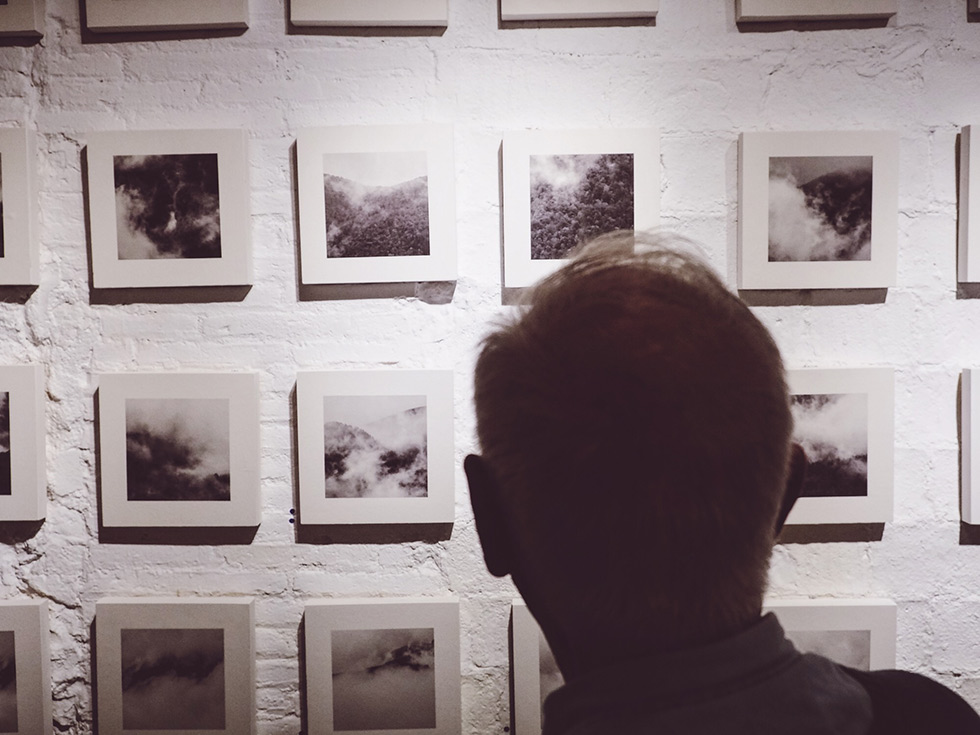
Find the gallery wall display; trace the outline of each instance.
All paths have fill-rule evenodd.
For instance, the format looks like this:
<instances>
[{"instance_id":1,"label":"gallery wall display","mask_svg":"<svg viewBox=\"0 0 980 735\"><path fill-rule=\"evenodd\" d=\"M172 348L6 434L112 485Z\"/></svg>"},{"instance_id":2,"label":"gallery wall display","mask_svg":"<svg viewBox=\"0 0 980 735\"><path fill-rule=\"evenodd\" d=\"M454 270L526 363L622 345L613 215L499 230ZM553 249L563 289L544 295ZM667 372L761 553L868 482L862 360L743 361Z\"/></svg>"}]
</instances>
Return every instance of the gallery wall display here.
<instances>
[{"instance_id":1,"label":"gallery wall display","mask_svg":"<svg viewBox=\"0 0 980 735\"><path fill-rule=\"evenodd\" d=\"M42 366L25 365L21 366L0 366L0 521L35 521L45 518L47 485L46 474L44 393L44 372Z\"/></svg>"},{"instance_id":2,"label":"gallery wall display","mask_svg":"<svg viewBox=\"0 0 980 735\"><path fill-rule=\"evenodd\" d=\"M45 0L5 0L0 6L0 38L6 37L21 38L38 38L43 35L45 14Z\"/></svg>"},{"instance_id":3,"label":"gallery wall display","mask_svg":"<svg viewBox=\"0 0 980 735\"><path fill-rule=\"evenodd\" d=\"M40 281L39 254L37 239L37 195L35 165L35 137L33 132L18 128L0 129L0 285L37 285ZM5 7L0 4L0 19Z\"/></svg>"},{"instance_id":4,"label":"gallery wall display","mask_svg":"<svg viewBox=\"0 0 980 735\"><path fill-rule=\"evenodd\" d=\"M50 667L48 610L47 601L21 600L0 601L0 732L16 735L51 735L53 731L52 722L52 701Z\"/></svg>"},{"instance_id":5,"label":"gallery wall display","mask_svg":"<svg viewBox=\"0 0 980 735\"><path fill-rule=\"evenodd\" d=\"M249 599L128 598L105 598L96 603L95 632L98 722L100 735L134 735L147 732L246 735L255 734L255 670L253 602Z\"/></svg>"},{"instance_id":6,"label":"gallery wall display","mask_svg":"<svg viewBox=\"0 0 980 735\"><path fill-rule=\"evenodd\" d=\"M99 288L248 285L252 282L250 203L246 131L209 129L173 131L106 131L87 134L88 193L91 228L93 286ZM131 1L110 0L113 5L128 5Z\"/></svg>"},{"instance_id":7,"label":"gallery wall display","mask_svg":"<svg viewBox=\"0 0 980 735\"><path fill-rule=\"evenodd\" d=\"M817 2L810 0L736 0L736 21L817 20L887 19L897 13L898 0L824 0Z\"/></svg>"},{"instance_id":8,"label":"gallery wall display","mask_svg":"<svg viewBox=\"0 0 980 735\"><path fill-rule=\"evenodd\" d=\"M962 371L961 390L961 520L969 524L980 524L980 369L966 369Z\"/></svg>"},{"instance_id":9,"label":"gallery wall display","mask_svg":"<svg viewBox=\"0 0 980 735\"><path fill-rule=\"evenodd\" d=\"M301 276L303 284L320 284L449 281L456 279L456 235L453 152L453 134L451 125L346 126L303 130L297 136L297 168L300 224Z\"/></svg>"},{"instance_id":10,"label":"gallery wall display","mask_svg":"<svg viewBox=\"0 0 980 735\"><path fill-rule=\"evenodd\" d=\"M503 144L504 279L505 287L524 287L557 270L572 249L596 236L620 229L649 229L659 223L660 189L659 137L657 131L646 129L624 130L541 130L512 132L506 135Z\"/></svg>"},{"instance_id":11,"label":"gallery wall display","mask_svg":"<svg viewBox=\"0 0 980 735\"><path fill-rule=\"evenodd\" d=\"M543 20L575 20L629 18L655 18L659 10L660 0L603 0L599 2L592 0L500 0L500 12L502 21Z\"/></svg>"},{"instance_id":12,"label":"gallery wall display","mask_svg":"<svg viewBox=\"0 0 980 735\"><path fill-rule=\"evenodd\" d=\"M897 258L898 186L898 135L893 132L842 132L762 132L741 134L739 150L739 244L738 283L740 289L804 289L885 288L895 285Z\"/></svg>"},{"instance_id":13,"label":"gallery wall display","mask_svg":"<svg viewBox=\"0 0 980 735\"><path fill-rule=\"evenodd\" d=\"M99 32L138 31L170 31L196 29L245 29L248 25L248 0L210 0L203 2L196 0L169 0L164 3L153 0L84 0L86 25L89 30Z\"/></svg>"},{"instance_id":14,"label":"gallery wall display","mask_svg":"<svg viewBox=\"0 0 980 735\"><path fill-rule=\"evenodd\" d=\"M960 136L958 226L958 281L963 282L980 282L980 144L974 146L971 135L975 126L964 126Z\"/></svg>"},{"instance_id":15,"label":"gallery wall display","mask_svg":"<svg viewBox=\"0 0 980 735\"><path fill-rule=\"evenodd\" d=\"M458 735L461 731L459 617L458 601L454 598L408 598L400 599L356 599L309 602L304 614L308 721L310 735L324 735L352 731L380 735L390 732L400 735Z\"/></svg>"},{"instance_id":16,"label":"gallery wall display","mask_svg":"<svg viewBox=\"0 0 980 735\"><path fill-rule=\"evenodd\" d=\"M763 612L773 612L778 618L788 637L800 651L819 654L846 666L859 670L893 669L896 664L897 607L893 601L880 599L835 599L804 599L766 600Z\"/></svg>"},{"instance_id":17,"label":"gallery wall display","mask_svg":"<svg viewBox=\"0 0 980 735\"><path fill-rule=\"evenodd\" d=\"M260 524L259 425L259 381L256 373L173 373L110 373L99 376L98 399L100 443L102 523L107 527L249 527Z\"/></svg>"},{"instance_id":18,"label":"gallery wall display","mask_svg":"<svg viewBox=\"0 0 980 735\"><path fill-rule=\"evenodd\" d=\"M448 0L290 0L290 22L298 26L399 26L444 27L448 24Z\"/></svg>"},{"instance_id":19,"label":"gallery wall display","mask_svg":"<svg viewBox=\"0 0 980 735\"><path fill-rule=\"evenodd\" d=\"M300 497L299 520L304 524L452 523L454 519L454 479L453 384L451 371L376 371L300 372L296 382Z\"/></svg>"},{"instance_id":20,"label":"gallery wall display","mask_svg":"<svg viewBox=\"0 0 980 735\"><path fill-rule=\"evenodd\" d=\"M858 368L854 369L817 369L789 370L787 374L794 423L793 440L802 446L808 458L807 474L802 492L787 520L787 524L858 523L884 523L892 520L893 498L894 412L894 377L891 368Z\"/></svg>"},{"instance_id":21,"label":"gallery wall display","mask_svg":"<svg viewBox=\"0 0 980 735\"><path fill-rule=\"evenodd\" d=\"M536 621L523 600L514 600L512 604L512 659L513 699L512 704L515 735L540 735L542 726L544 701L549 694L564 683L564 679L555 661L553 654Z\"/></svg>"}]
</instances>

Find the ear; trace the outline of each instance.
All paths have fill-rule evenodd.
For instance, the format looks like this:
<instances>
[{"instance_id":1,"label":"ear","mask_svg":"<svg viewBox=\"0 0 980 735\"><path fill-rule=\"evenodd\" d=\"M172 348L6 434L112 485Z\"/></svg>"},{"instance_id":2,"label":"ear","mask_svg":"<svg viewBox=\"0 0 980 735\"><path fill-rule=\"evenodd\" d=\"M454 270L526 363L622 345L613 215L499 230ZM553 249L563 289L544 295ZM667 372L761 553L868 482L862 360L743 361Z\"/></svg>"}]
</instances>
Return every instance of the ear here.
<instances>
[{"instance_id":1,"label":"ear","mask_svg":"<svg viewBox=\"0 0 980 735\"><path fill-rule=\"evenodd\" d=\"M500 502L499 486L489 464L481 456L470 454L464 459L464 470L467 478L476 527L488 571L494 576L501 577L511 573L511 541L505 514Z\"/></svg>"},{"instance_id":2,"label":"ear","mask_svg":"<svg viewBox=\"0 0 980 735\"><path fill-rule=\"evenodd\" d=\"M798 443L792 443L791 448L788 476L775 528L776 534L780 533L788 516L800 495L806 475L808 460L804 451Z\"/></svg>"}]
</instances>

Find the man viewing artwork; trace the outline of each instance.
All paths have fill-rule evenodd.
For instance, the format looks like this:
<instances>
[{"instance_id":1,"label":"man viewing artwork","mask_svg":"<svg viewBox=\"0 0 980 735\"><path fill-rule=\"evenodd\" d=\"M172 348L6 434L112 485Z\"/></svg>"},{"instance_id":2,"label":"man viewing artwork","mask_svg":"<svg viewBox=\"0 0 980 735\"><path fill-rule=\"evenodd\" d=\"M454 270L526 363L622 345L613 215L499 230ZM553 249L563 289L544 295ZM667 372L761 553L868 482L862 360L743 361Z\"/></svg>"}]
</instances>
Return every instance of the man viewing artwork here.
<instances>
[{"instance_id":1,"label":"man viewing artwork","mask_svg":"<svg viewBox=\"0 0 980 735\"><path fill-rule=\"evenodd\" d=\"M464 461L476 524L488 570L496 576L510 575L544 632L566 683L546 699L543 735L633 734L714 735L932 733L947 735L980 733L980 718L958 694L923 676L899 671L858 672L818 655L798 653L773 615L761 615L772 547L805 479L806 455L791 439L793 424L781 356L767 329L679 237L621 232L600 238L585 247L560 270L530 290L518 315L486 336L475 369L475 401L480 452Z\"/></svg>"}]
</instances>

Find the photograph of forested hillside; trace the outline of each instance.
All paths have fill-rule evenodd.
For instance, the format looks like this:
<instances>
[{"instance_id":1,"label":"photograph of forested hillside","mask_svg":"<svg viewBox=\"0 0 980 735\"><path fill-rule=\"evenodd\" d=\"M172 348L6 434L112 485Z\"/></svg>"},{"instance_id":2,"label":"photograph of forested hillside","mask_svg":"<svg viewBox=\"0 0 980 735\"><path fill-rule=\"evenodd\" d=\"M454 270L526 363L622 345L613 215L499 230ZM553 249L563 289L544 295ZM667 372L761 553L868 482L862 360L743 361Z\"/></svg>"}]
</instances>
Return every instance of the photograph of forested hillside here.
<instances>
[{"instance_id":1,"label":"photograph of forested hillside","mask_svg":"<svg viewBox=\"0 0 980 735\"><path fill-rule=\"evenodd\" d=\"M872 156L801 156L797 157L771 157L769 165L769 261L866 261L871 259L872 213Z\"/></svg>"},{"instance_id":2,"label":"photograph of forested hillside","mask_svg":"<svg viewBox=\"0 0 980 735\"><path fill-rule=\"evenodd\" d=\"M422 151L370 153L326 153L323 158L327 258L405 256L424 256L430 253L429 212L429 197L426 153Z\"/></svg>"},{"instance_id":3,"label":"photograph of forested hillside","mask_svg":"<svg viewBox=\"0 0 980 735\"><path fill-rule=\"evenodd\" d=\"M531 260L562 259L578 244L605 233L634 227L634 158L632 154L574 154L570 155L534 155L530 156Z\"/></svg>"}]
</instances>

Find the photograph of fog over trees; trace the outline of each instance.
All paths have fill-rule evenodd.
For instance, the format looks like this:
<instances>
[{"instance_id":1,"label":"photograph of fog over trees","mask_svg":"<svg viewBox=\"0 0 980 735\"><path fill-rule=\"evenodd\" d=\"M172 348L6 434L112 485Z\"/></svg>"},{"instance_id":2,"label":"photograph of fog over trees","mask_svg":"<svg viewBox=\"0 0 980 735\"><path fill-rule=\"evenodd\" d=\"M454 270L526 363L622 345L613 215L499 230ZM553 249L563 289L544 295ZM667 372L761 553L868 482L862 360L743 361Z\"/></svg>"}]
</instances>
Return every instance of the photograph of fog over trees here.
<instances>
[{"instance_id":1,"label":"photograph of fog over trees","mask_svg":"<svg viewBox=\"0 0 980 735\"><path fill-rule=\"evenodd\" d=\"M426 396L377 396L325 396L323 400L324 420L324 462L325 494L326 498L407 498L428 497L427 434Z\"/></svg>"},{"instance_id":2,"label":"photograph of fog over trees","mask_svg":"<svg viewBox=\"0 0 980 735\"><path fill-rule=\"evenodd\" d=\"M351 153L328 153L323 156L326 240L327 258L403 256L421 256L430 254L428 174L426 153L422 151Z\"/></svg>"},{"instance_id":3,"label":"photograph of fog over trees","mask_svg":"<svg viewBox=\"0 0 980 735\"><path fill-rule=\"evenodd\" d=\"M0 733L14 733L19 732L18 721L15 646L15 633L11 631L1 631L0 636Z\"/></svg>"},{"instance_id":4,"label":"photograph of fog over trees","mask_svg":"<svg viewBox=\"0 0 980 735\"><path fill-rule=\"evenodd\" d=\"M786 636L800 651L822 655L844 665L855 669L867 671L871 669L871 632L867 630L786 630Z\"/></svg>"},{"instance_id":5,"label":"photograph of fog over trees","mask_svg":"<svg viewBox=\"0 0 980 735\"><path fill-rule=\"evenodd\" d=\"M221 258L221 246L217 154L167 154L163 155L126 155L113 157L118 255L120 260L176 258Z\"/></svg>"},{"instance_id":6,"label":"photograph of fog over trees","mask_svg":"<svg viewBox=\"0 0 980 735\"><path fill-rule=\"evenodd\" d=\"M122 717L124 730L223 730L225 726L225 677L224 630L212 629L121 629Z\"/></svg>"},{"instance_id":7,"label":"photograph of fog over trees","mask_svg":"<svg viewBox=\"0 0 980 735\"><path fill-rule=\"evenodd\" d=\"M768 247L769 261L866 261L871 259L872 216L872 156L806 156L802 157L770 157L769 162L769 234Z\"/></svg>"},{"instance_id":8,"label":"photograph of fog over trees","mask_svg":"<svg viewBox=\"0 0 980 735\"><path fill-rule=\"evenodd\" d=\"M553 654L545 637L539 630L538 636L540 690L540 700L542 721L544 714L544 702L548 695L564 684L564 679L558 667Z\"/></svg>"},{"instance_id":9,"label":"photograph of fog over trees","mask_svg":"<svg viewBox=\"0 0 980 735\"><path fill-rule=\"evenodd\" d=\"M793 440L801 445L809 460L802 495L808 497L823 497L868 496L868 395L862 393L850 394L793 394L791 406L794 423Z\"/></svg>"},{"instance_id":10,"label":"photograph of fog over trees","mask_svg":"<svg viewBox=\"0 0 980 735\"><path fill-rule=\"evenodd\" d=\"M576 245L600 235L620 229L634 229L634 158L632 154L574 154L570 155L530 155L530 235L532 260L564 258Z\"/></svg>"},{"instance_id":11,"label":"photograph of fog over trees","mask_svg":"<svg viewBox=\"0 0 980 735\"><path fill-rule=\"evenodd\" d=\"M0 496L8 496L12 494L10 439L10 423L9 392L0 392Z\"/></svg>"},{"instance_id":12,"label":"photograph of fog over trees","mask_svg":"<svg viewBox=\"0 0 980 735\"><path fill-rule=\"evenodd\" d=\"M141 399L131 398L126 400L126 455L127 499L133 501L181 500L196 501L230 501L230 408L228 399Z\"/></svg>"},{"instance_id":13,"label":"photograph of fog over trees","mask_svg":"<svg viewBox=\"0 0 980 735\"><path fill-rule=\"evenodd\" d=\"M335 630L331 632L333 697L333 726L335 731L420 729L436 727L436 698L434 628L416 629Z\"/></svg>"}]
</instances>

